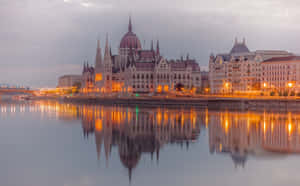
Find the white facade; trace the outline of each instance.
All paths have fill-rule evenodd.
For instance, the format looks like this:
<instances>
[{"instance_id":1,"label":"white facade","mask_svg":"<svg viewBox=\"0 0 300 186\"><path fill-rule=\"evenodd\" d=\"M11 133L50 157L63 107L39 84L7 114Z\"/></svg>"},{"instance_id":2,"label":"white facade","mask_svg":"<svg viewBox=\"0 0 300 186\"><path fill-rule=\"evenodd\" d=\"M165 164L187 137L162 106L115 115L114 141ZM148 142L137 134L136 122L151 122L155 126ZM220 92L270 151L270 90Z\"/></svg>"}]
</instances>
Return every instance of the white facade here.
<instances>
[{"instance_id":1,"label":"white facade","mask_svg":"<svg viewBox=\"0 0 300 186\"><path fill-rule=\"evenodd\" d=\"M296 93L300 92L300 57L296 56L288 56L290 57L286 57L272 58L270 59L265 61L261 64L262 68L262 79L261 83L264 90L264 91L268 92L272 91L277 93L282 92L280 93L293 91Z\"/></svg>"},{"instance_id":2,"label":"white facade","mask_svg":"<svg viewBox=\"0 0 300 186\"><path fill-rule=\"evenodd\" d=\"M211 55L209 62L209 73L210 89L212 94L247 93L253 93L257 92L261 90L261 62L262 62L273 57L289 56L291 54L285 51L259 50L254 52L250 52L246 45L245 40L243 42L239 42L236 40L234 45L230 53L223 54Z\"/></svg>"}]
</instances>

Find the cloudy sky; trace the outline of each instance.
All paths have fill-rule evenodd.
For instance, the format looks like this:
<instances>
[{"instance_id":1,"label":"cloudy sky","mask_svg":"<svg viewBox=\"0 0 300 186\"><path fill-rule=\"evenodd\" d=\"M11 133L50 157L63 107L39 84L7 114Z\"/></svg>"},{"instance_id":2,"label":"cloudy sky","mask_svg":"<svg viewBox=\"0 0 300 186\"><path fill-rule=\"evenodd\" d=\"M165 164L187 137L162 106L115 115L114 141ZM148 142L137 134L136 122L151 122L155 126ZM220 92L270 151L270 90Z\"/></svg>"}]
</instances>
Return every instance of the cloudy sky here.
<instances>
[{"instance_id":1,"label":"cloudy sky","mask_svg":"<svg viewBox=\"0 0 300 186\"><path fill-rule=\"evenodd\" d=\"M230 51L235 37L246 38L248 47L252 50L263 49L282 49L297 53L300 51L299 37L300 27L298 19L300 15L300 1L296 0L204 0L98 0L0 0L0 83L7 83L15 85L22 85L36 87L44 87L55 86L57 79L60 75L81 73L81 67L84 60L94 63L96 41L98 37L104 45L105 36L108 32L113 53L116 53L121 38L127 30L128 16L132 15L134 33L138 35L142 43L149 47L151 39L160 40L161 53L168 58L177 58L188 53L198 61L201 66L207 66L209 54Z\"/></svg>"}]
</instances>

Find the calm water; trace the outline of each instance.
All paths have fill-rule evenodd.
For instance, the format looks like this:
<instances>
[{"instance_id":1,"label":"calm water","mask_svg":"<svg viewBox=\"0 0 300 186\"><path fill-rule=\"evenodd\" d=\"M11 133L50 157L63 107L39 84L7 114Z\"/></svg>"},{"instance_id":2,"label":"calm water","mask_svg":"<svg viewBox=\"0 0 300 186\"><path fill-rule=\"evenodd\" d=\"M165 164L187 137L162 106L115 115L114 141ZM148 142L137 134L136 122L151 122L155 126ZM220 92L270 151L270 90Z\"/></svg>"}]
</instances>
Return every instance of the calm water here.
<instances>
[{"instance_id":1,"label":"calm water","mask_svg":"<svg viewBox=\"0 0 300 186\"><path fill-rule=\"evenodd\" d=\"M138 107L133 108L85 105L62 104L55 102L47 102L43 101L18 104L0 103L0 185L15 186L93 186L99 185L112 186L126 185L147 186L159 185L163 186L202 185L208 186L257 185L299 185L300 155L300 114L294 113L242 112L198 110L192 109L153 109Z\"/></svg>"}]
</instances>

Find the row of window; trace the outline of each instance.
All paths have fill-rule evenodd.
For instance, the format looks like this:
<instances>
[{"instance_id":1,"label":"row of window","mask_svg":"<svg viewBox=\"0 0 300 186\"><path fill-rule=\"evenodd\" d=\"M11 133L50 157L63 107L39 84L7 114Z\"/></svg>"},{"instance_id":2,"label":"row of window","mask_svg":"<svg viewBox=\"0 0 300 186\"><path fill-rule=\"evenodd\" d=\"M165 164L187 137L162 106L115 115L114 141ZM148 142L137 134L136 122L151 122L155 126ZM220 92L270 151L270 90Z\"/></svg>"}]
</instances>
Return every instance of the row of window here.
<instances>
[{"instance_id":1,"label":"row of window","mask_svg":"<svg viewBox=\"0 0 300 186\"><path fill-rule=\"evenodd\" d=\"M145 85L144 87L143 83L140 87L140 85L133 85L133 88L151 88L152 90L153 86L153 85L148 86L150 85Z\"/></svg>"},{"instance_id":2,"label":"row of window","mask_svg":"<svg viewBox=\"0 0 300 186\"><path fill-rule=\"evenodd\" d=\"M135 75L133 75L132 78L135 79L149 79L149 76L150 78L151 79L153 79L153 74L150 75L150 76L147 73L146 75L142 74L141 75L139 74ZM181 78L184 79L190 79L190 77L188 74L186 77L184 73L181 77L181 74L176 75L175 73L174 75L174 79L178 79L176 78L181 79ZM170 78L169 74L157 74L157 79L168 79ZM196 80L199 81L199 77L196 77Z\"/></svg>"}]
</instances>

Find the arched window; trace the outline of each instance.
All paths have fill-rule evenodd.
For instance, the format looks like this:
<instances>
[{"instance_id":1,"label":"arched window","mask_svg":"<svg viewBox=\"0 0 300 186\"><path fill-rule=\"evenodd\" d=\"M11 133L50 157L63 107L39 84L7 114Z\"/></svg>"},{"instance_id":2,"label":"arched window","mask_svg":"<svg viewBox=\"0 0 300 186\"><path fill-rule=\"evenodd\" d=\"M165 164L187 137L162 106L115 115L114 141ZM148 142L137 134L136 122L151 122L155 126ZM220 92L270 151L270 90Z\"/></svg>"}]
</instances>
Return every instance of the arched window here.
<instances>
[{"instance_id":1,"label":"arched window","mask_svg":"<svg viewBox=\"0 0 300 186\"><path fill-rule=\"evenodd\" d=\"M144 74L143 75L142 73L141 78L144 79Z\"/></svg>"},{"instance_id":2,"label":"arched window","mask_svg":"<svg viewBox=\"0 0 300 186\"><path fill-rule=\"evenodd\" d=\"M153 79L153 74L151 74L151 79Z\"/></svg>"},{"instance_id":3,"label":"arched window","mask_svg":"<svg viewBox=\"0 0 300 186\"><path fill-rule=\"evenodd\" d=\"M137 79L139 79L139 74L137 74Z\"/></svg>"},{"instance_id":4,"label":"arched window","mask_svg":"<svg viewBox=\"0 0 300 186\"><path fill-rule=\"evenodd\" d=\"M133 79L135 79L135 75L133 75Z\"/></svg>"},{"instance_id":5,"label":"arched window","mask_svg":"<svg viewBox=\"0 0 300 186\"><path fill-rule=\"evenodd\" d=\"M176 74L174 74L174 79L176 79Z\"/></svg>"},{"instance_id":6,"label":"arched window","mask_svg":"<svg viewBox=\"0 0 300 186\"><path fill-rule=\"evenodd\" d=\"M147 73L146 75L146 79L150 78L149 77Z\"/></svg>"}]
</instances>

